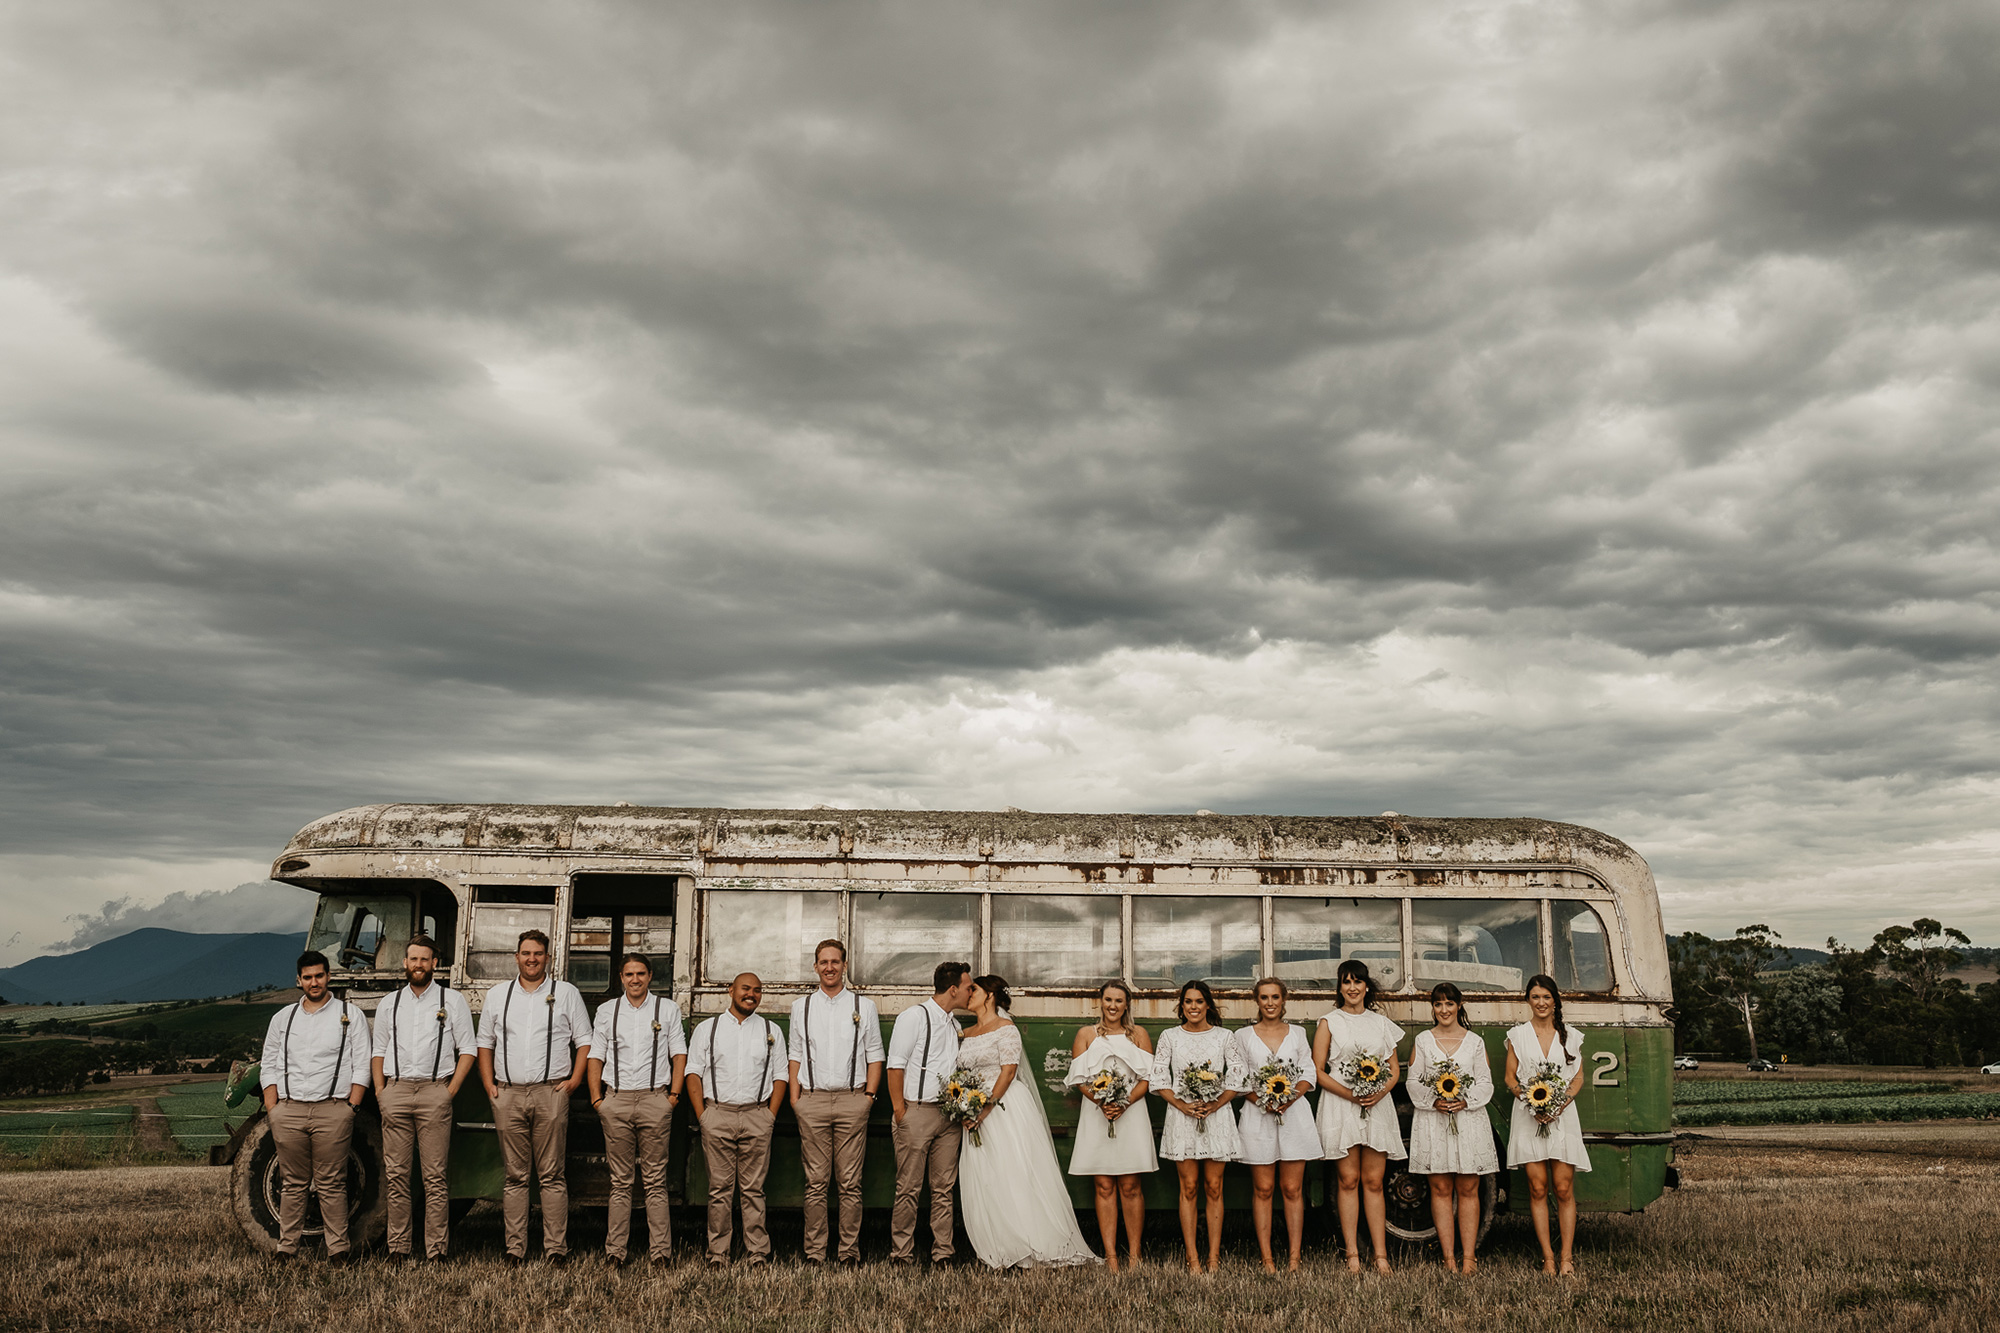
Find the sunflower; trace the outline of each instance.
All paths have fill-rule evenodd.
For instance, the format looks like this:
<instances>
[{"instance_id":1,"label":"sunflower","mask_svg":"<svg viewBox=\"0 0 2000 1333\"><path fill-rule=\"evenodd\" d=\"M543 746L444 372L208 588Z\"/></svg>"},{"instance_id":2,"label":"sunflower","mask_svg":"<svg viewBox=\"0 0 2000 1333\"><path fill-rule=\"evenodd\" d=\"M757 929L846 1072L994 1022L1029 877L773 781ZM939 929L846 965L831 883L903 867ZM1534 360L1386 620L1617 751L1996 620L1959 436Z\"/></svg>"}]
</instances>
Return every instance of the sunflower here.
<instances>
[{"instance_id":1,"label":"sunflower","mask_svg":"<svg viewBox=\"0 0 2000 1333\"><path fill-rule=\"evenodd\" d=\"M1113 1075L1108 1071L1102 1071L1091 1080L1090 1087L1093 1092L1102 1093L1108 1090L1114 1082Z\"/></svg>"},{"instance_id":2,"label":"sunflower","mask_svg":"<svg viewBox=\"0 0 2000 1333\"><path fill-rule=\"evenodd\" d=\"M1456 1100L1460 1089L1460 1082L1457 1076L1452 1074L1444 1074L1438 1079L1435 1089L1438 1099L1449 1102Z\"/></svg>"},{"instance_id":3,"label":"sunflower","mask_svg":"<svg viewBox=\"0 0 2000 1333\"><path fill-rule=\"evenodd\" d=\"M1282 1099L1290 1096L1293 1090L1293 1083L1287 1076L1281 1074L1270 1077L1265 1083L1264 1087L1265 1093L1275 1099Z\"/></svg>"},{"instance_id":4,"label":"sunflower","mask_svg":"<svg viewBox=\"0 0 2000 1333\"><path fill-rule=\"evenodd\" d=\"M1380 1062L1371 1057L1364 1057L1354 1066L1354 1072L1358 1080L1369 1083L1377 1082L1381 1079L1383 1071Z\"/></svg>"},{"instance_id":5,"label":"sunflower","mask_svg":"<svg viewBox=\"0 0 2000 1333\"><path fill-rule=\"evenodd\" d=\"M1538 1083L1531 1086L1528 1092L1528 1101L1531 1106L1538 1109L1547 1106L1553 1099L1553 1090L1549 1085Z\"/></svg>"}]
</instances>

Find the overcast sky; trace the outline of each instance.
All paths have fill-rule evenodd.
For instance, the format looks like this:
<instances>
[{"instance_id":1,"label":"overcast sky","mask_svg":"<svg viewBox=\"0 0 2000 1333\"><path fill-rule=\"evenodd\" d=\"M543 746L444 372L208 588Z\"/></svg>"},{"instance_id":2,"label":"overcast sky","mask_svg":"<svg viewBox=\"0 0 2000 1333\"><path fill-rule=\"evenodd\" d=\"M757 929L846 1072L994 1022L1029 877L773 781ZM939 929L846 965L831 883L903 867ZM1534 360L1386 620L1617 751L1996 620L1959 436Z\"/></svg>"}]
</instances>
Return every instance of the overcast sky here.
<instances>
[{"instance_id":1,"label":"overcast sky","mask_svg":"<svg viewBox=\"0 0 2000 1333\"><path fill-rule=\"evenodd\" d=\"M253 886L295 828L339 807L388 799L1549 816L1623 837L1655 867L1671 930L1766 921L1803 946L1929 913L2000 945L2000 18L1990 3L1014 3L170 3L0 0L0 965L144 923L215 929L302 925L304 894Z\"/></svg>"}]
</instances>

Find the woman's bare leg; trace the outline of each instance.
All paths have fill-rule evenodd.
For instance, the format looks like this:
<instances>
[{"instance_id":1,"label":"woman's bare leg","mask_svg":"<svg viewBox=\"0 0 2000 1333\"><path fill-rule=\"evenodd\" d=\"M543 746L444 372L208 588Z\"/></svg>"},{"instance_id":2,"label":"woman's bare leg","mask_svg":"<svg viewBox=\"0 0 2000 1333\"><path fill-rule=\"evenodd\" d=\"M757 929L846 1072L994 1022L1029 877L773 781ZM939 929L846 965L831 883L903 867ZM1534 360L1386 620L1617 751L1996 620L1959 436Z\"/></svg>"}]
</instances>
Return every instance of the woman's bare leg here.
<instances>
[{"instance_id":1,"label":"woman's bare leg","mask_svg":"<svg viewBox=\"0 0 2000 1333\"><path fill-rule=\"evenodd\" d=\"M1523 1167L1529 1185L1530 1211L1537 1239L1543 1252L1543 1271L1551 1276L1557 1272L1554 1249L1550 1240L1548 1197L1549 1185L1549 1162L1524 1162Z\"/></svg>"},{"instance_id":2,"label":"woman's bare leg","mask_svg":"<svg viewBox=\"0 0 2000 1333\"><path fill-rule=\"evenodd\" d=\"M1574 1192L1574 1166L1563 1162L1550 1163L1552 1170L1554 1191L1557 1197L1561 1240L1560 1273L1568 1276L1575 1272L1573 1260L1573 1245L1577 1216L1577 1207Z\"/></svg>"},{"instance_id":3,"label":"woman's bare leg","mask_svg":"<svg viewBox=\"0 0 2000 1333\"><path fill-rule=\"evenodd\" d=\"M1178 1179L1178 1206L1180 1223L1186 1251L1186 1260L1190 1272L1200 1272L1202 1268L1197 1242L1198 1202L1203 1167L1207 1164L1197 1160L1184 1160L1175 1163ZM1213 1242L1214 1228L1211 1224L1211 1239Z\"/></svg>"},{"instance_id":4,"label":"woman's bare leg","mask_svg":"<svg viewBox=\"0 0 2000 1333\"><path fill-rule=\"evenodd\" d=\"M1141 1264L1140 1252L1145 1208L1141 1178L1137 1174L1118 1177L1117 1180L1122 1217L1126 1234L1128 1267L1135 1268Z\"/></svg>"},{"instance_id":5,"label":"woman's bare leg","mask_svg":"<svg viewBox=\"0 0 2000 1333\"><path fill-rule=\"evenodd\" d=\"M1115 1272L1119 1270L1117 1243L1118 1210L1117 1197L1117 1181L1115 1177L1100 1175L1094 1177L1094 1203L1108 1271Z\"/></svg>"},{"instance_id":6,"label":"woman's bare leg","mask_svg":"<svg viewBox=\"0 0 2000 1333\"><path fill-rule=\"evenodd\" d=\"M1224 1213L1224 1201L1223 1190L1225 1163L1220 1161L1204 1162L1204 1187L1208 1233L1208 1270L1213 1273L1219 1269L1219 1255Z\"/></svg>"},{"instance_id":7,"label":"woman's bare leg","mask_svg":"<svg viewBox=\"0 0 2000 1333\"><path fill-rule=\"evenodd\" d=\"M1279 1188L1283 1196L1289 1243L1289 1271L1298 1271L1301 1263L1304 1211L1303 1193L1304 1161L1292 1161L1279 1164Z\"/></svg>"},{"instance_id":8,"label":"woman's bare leg","mask_svg":"<svg viewBox=\"0 0 2000 1333\"><path fill-rule=\"evenodd\" d=\"M1278 1166L1273 1164L1250 1166L1253 1187L1252 1208L1253 1226L1260 1248L1263 1270L1268 1273L1276 1273L1271 1244L1272 1222L1272 1204Z\"/></svg>"},{"instance_id":9,"label":"woman's bare leg","mask_svg":"<svg viewBox=\"0 0 2000 1333\"><path fill-rule=\"evenodd\" d=\"M1361 1158L1361 1203L1367 1220L1373 1254L1373 1267L1380 1272L1390 1272L1386 1240L1386 1203L1383 1192L1387 1158L1385 1153L1372 1148L1358 1147L1351 1154Z\"/></svg>"},{"instance_id":10,"label":"woman's bare leg","mask_svg":"<svg viewBox=\"0 0 2000 1333\"><path fill-rule=\"evenodd\" d=\"M1358 1233L1361 1207L1360 1195L1361 1163L1358 1153L1350 1149L1346 1155L1336 1160L1338 1208L1348 1270L1358 1272L1361 1267Z\"/></svg>"},{"instance_id":11,"label":"woman's bare leg","mask_svg":"<svg viewBox=\"0 0 2000 1333\"><path fill-rule=\"evenodd\" d=\"M1460 1259L1460 1273L1472 1273L1475 1268L1474 1251L1478 1234L1481 1208L1480 1197L1481 1178L1476 1175L1460 1175L1455 1178L1458 1227L1461 1236Z\"/></svg>"},{"instance_id":12,"label":"woman's bare leg","mask_svg":"<svg viewBox=\"0 0 2000 1333\"><path fill-rule=\"evenodd\" d=\"M1456 1251L1457 1218L1456 1213L1455 1177L1445 1174L1434 1174L1428 1177L1430 1210L1442 1254L1443 1267L1448 1271L1457 1272Z\"/></svg>"}]
</instances>

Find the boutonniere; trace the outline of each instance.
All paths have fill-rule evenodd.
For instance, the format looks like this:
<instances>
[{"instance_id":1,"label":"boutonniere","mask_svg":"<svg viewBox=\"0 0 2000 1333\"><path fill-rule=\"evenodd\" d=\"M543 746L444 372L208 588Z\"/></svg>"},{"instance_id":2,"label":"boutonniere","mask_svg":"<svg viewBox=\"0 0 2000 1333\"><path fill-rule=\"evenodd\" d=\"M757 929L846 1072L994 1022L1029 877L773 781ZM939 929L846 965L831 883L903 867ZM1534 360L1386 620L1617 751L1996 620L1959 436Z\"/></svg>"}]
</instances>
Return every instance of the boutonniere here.
<instances>
[{"instance_id":1,"label":"boutonniere","mask_svg":"<svg viewBox=\"0 0 2000 1333\"><path fill-rule=\"evenodd\" d=\"M653 1032L657 1033L662 1030L662 1025L656 1018L651 1024Z\"/></svg>"},{"instance_id":2,"label":"boutonniere","mask_svg":"<svg viewBox=\"0 0 2000 1333\"><path fill-rule=\"evenodd\" d=\"M436 1011L436 1019L441 1024L446 1021L447 1015L445 1008L441 1008Z\"/></svg>"},{"instance_id":3,"label":"boutonniere","mask_svg":"<svg viewBox=\"0 0 2000 1333\"><path fill-rule=\"evenodd\" d=\"M766 1043L768 1047L775 1047L775 1032L771 1031L767 1022Z\"/></svg>"},{"instance_id":4,"label":"boutonniere","mask_svg":"<svg viewBox=\"0 0 2000 1333\"><path fill-rule=\"evenodd\" d=\"M854 1026L858 1028L861 1023L861 1019L858 1008L858 1002L852 1016L852 1022Z\"/></svg>"},{"instance_id":5,"label":"boutonniere","mask_svg":"<svg viewBox=\"0 0 2000 1333\"><path fill-rule=\"evenodd\" d=\"M340 1015L340 1023L343 1027L349 1025L349 1018L346 1007L343 1003L343 1008Z\"/></svg>"}]
</instances>

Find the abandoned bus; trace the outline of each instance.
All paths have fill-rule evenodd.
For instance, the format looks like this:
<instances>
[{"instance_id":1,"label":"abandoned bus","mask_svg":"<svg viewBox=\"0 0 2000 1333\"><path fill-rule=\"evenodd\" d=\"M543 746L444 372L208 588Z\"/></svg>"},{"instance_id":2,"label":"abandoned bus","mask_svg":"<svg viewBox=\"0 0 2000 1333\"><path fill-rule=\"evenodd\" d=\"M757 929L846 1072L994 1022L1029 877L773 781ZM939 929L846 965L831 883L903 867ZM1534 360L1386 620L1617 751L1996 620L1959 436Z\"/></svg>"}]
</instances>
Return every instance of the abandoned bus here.
<instances>
[{"instance_id":1,"label":"abandoned bus","mask_svg":"<svg viewBox=\"0 0 2000 1333\"><path fill-rule=\"evenodd\" d=\"M1538 971L1558 980L1568 1021L1587 1033L1580 1113L1594 1169L1576 1180L1583 1209L1635 1212L1672 1182L1670 977L1656 890L1648 865L1624 843L1590 829L1540 820L1142 815L375 804L332 814L301 829L274 864L271 876L319 895L308 944L332 958L336 990L367 1009L400 985L403 943L418 930L440 942L440 976L480 1008L484 991L511 976L517 935L539 927L554 941L551 973L576 985L593 1008L617 992L612 960L631 950L654 959L656 984L693 1022L724 1010L729 979L750 970L766 982L763 1012L782 1022L792 1000L813 987L813 945L831 936L848 942L851 984L877 1001L884 1021L928 997L934 963L952 957L1008 978L1022 1035L1065 1162L1080 1104L1062 1085L1075 1030L1095 1020L1095 990L1107 978L1130 980L1136 1014L1155 1035L1170 1025L1179 983L1207 979L1229 1027L1254 1021L1253 982L1275 974L1291 987L1290 1019L1307 1027L1336 1004L1335 971L1345 958L1363 958L1384 989L1383 1010L1412 1037L1431 1021L1425 993L1447 979L1467 993L1469 1021L1501 1068L1504 1029L1529 1017L1521 987ZM276 1159L246 1074L232 1091L245 1115L215 1158L235 1165L234 1208L253 1243L276 1247ZM458 1096L449 1185L460 1207L501 1194L501 1165L489 1105L475 1077ZM356 1241L372 1242L384 1225L379 1134L369 1105L358 1122L351 1168ZM581 1091L571 1115L569 1181L573 1202L603 1205L609 1190L600 1132ZM1393 1233L1414 1242L1433 1234L1425 1185L1392 1161L1388 1192ZM707 1179L685 1109L672 1127L670 1182L676 1203L704 1202ZM871 1127L863 1189L867 1207L888 1207L895 1177L886 1096ZM780 1116L768 1187L772 1206L798 1206L805 1184L790 1116ZM1526 1196L1517 1172L1486 1178L1485 1217ZM1149 1207L1173 1207L1173 1174L1161 1171L1147 1183ZM1330 1164L1307 1178L1312 1203L1331 1199ZM1492 1132L1504 1141L1509 1121L1504 1094L1489 1109ZM1227 1197L1247 1203L1247 1173L1231 1172ZM1070 1178L1076 1206L1090 1207L1090 1180Z\"/></svg>"}]
</instances>

